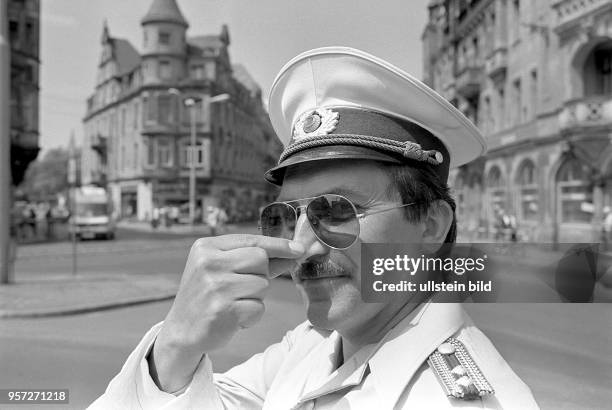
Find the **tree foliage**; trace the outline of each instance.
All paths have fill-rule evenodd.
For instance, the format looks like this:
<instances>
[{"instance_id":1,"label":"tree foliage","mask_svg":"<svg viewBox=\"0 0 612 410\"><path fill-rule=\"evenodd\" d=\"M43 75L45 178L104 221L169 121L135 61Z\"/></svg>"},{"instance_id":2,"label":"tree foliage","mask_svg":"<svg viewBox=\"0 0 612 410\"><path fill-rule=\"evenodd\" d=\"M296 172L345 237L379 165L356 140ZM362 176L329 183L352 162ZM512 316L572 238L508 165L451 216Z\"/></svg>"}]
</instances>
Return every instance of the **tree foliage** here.
<instances>
[{"instance_id":1,"label":"tree foliage","mask_svg":"<svg viewBox=\"0 0 612 410\"><path fill-rule=\"evenodd\" d=\"M68 167L68 163L70 155L68 150L63 148L56 148L48 151L43 157L30 164L25 176L24 180L18 189L31 201L50 200L54 198L59 193L65 192L69 186L67 177ZM77 164L81 163L77 155Z\"/></svg>"}]
</instances>

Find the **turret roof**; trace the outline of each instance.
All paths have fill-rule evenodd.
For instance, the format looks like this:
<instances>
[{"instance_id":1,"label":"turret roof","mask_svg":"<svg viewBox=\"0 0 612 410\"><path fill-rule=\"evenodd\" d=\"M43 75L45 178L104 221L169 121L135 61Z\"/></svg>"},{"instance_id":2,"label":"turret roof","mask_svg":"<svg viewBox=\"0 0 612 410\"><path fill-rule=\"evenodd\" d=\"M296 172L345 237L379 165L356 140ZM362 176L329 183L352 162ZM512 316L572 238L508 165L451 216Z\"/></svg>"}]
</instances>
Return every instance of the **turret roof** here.
<instances>
[{"instance_id":1,"label":"turret roof","mask_svg":"<svg viewBox=\"0 0 612 410\"><path fill-rule=\"evenodd\" d=\"M141 24L144 24L156 22L167 22L180 24L187 27L188 23L182 14L175 0L154 0L148 12L141 21Z\"/></svg>"}]
</instances>

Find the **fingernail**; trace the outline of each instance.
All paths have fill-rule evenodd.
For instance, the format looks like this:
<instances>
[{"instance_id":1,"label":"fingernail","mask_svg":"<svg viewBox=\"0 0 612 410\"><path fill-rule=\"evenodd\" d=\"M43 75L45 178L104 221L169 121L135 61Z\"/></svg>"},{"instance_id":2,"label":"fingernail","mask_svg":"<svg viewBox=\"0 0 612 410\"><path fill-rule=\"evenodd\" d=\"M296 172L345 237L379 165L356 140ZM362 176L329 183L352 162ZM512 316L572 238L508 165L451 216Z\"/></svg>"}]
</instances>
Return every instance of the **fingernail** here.
<instances>
[{"instance_id":1,"label":"fingernail","mask_svg":"<svg viewBox=\"0 0 612 410\"><path fill-rule=\"evenodd\" d=\"M289 242L289 247L294 254L296 255L300 255L304 253L305 252L305 248L304 247L301 243L293 241Z\"/></svg>"}]
</instances>

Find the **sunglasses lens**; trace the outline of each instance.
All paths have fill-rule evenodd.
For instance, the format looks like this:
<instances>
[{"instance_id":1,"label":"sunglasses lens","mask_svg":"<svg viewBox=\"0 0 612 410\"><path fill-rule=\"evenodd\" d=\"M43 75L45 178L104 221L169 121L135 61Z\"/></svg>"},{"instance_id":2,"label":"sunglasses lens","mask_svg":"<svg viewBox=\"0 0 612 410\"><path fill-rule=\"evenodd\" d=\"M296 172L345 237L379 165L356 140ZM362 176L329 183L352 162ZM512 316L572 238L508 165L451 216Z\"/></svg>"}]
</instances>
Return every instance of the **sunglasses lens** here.
<instances>
[{"instance_id":1,"label":"sunglasses lens","mask_svg":"<svg viewBox=\"0 0 612 410\"><path fill-rule=\"evenodd\" d=\"M353 244L359 233L359 224L355 209L351 203L345 198L337 195L324 195L313 200L307 207L307 216L313 230L321 241L334 248L347 248Z\"/></svg>"},{"instance_id":2,"label":"sunglasses lens","mask_svg":"<svg viewBox=\"0 0 612 410\"><path fill-rule=\"evenodd\" d=\"M273 237L289 239L293 239L295 230L296 220L295 210L287 204L281 203L272 203L263 209L260 218L260 224L263 235Z\"/></svg>"}]
</instances>

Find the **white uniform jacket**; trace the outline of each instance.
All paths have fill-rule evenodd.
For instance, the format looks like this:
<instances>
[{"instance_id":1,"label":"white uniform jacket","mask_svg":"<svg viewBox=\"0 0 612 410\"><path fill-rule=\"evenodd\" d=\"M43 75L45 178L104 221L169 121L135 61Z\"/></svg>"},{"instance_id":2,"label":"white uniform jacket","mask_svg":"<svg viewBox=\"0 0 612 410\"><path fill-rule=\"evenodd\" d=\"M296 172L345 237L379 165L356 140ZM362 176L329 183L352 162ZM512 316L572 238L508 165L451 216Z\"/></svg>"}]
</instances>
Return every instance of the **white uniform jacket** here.
<instances>
[{"instance_id":1,"label":"white uniform jacket","mask_svg":"<svg viewBox=\"0 0 612 410\"><path fill-rule=\"evenodd\" d=\"M282 340L223 374L213 374L211 361L206 356L200 363L189 386L181 394L175 395L160 391L150 377L146 357L162 324L154 325L130 355L119 374L111 381L104 394L91 405L90 409L211 409L300 409L445 409L449 408L488 409L517 409L524 410L538 408L530 390L511 369L484 334L475 328L459 304L427 302L416 309L385 336L380 343L363 347L337 369L336 363L341 350L341 338L337 332L316 329L307 321L286 334ZM471 400L449 398L426 360L449 336L461 341L494 390L495 394Z\"/></svg>"}]
</instances>

